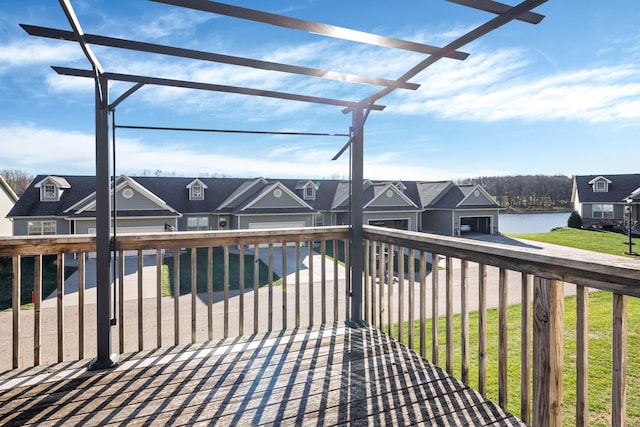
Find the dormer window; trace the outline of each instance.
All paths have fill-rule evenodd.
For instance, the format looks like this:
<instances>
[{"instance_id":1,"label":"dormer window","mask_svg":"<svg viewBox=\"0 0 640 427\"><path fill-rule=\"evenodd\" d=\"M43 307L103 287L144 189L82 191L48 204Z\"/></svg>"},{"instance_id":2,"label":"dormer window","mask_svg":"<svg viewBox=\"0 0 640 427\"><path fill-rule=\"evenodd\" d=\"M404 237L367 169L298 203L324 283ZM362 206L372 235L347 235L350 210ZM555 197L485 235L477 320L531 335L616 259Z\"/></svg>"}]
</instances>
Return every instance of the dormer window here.
<instances>
[{"instance_id":1,"label":"dormer window","mask_svg":"<svg viewBox=\"0 0 640 427\"><path fill-rule=\"evenodd\" d=\"M57 194L55 185L51 184L46 184L42 186L42 196L44 200L56 200L57 198Z\"/></svg>"},{"instance_id":2,"label":"dormer window","mask_svg":"<svg viewBox=\"0 0 640 427\"><path fill-rule=\"evenodd\" d=\"M190 183L187 187L189 191L189 200L204 200L204 192L207 187L205 184L198 179L196 179Z\"/></svg>"},{"instance_id":3,"label":"dormer window","mask_svg":"<svg viewBox=\"0 0 640 427\"><path fill-rule=\"evenodd\" d=\"M314 186L310 184L305 187L304 198L306 200L311 200L315 199L315 186Z\"/></svg>"},{"instance_id":4,"label":"dormer window","mask_svg":"<svg viewBox=\"0 0 640 427\"><path fill-rule=\"evenodd\" d=\"M608 192L608 187L612 182L612 181L603 176L599 176L588 182L592 186L592 190L595 192Z\"/></svg>"},{"instance_id":5,"label":"dormer window","mask_svg":"<svg viewBox=\"0 0 640 427\"><path fill-rule=\"evenodd\" d=\"M191 187L191 199L194 200L201 200L203 197L202 189L201 185L197 184L196 184Z\"/></svg>"}]
</instances>

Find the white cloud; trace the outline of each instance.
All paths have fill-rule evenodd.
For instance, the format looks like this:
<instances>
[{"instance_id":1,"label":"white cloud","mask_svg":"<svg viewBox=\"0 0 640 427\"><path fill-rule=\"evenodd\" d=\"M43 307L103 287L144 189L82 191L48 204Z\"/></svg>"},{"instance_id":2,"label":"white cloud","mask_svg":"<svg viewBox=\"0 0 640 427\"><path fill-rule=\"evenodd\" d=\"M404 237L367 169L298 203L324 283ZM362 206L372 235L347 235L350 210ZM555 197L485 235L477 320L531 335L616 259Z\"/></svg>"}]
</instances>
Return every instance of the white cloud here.
<instances>
[{"instance_id":1,"label":"white cloud","mask_svg":"<svg viewBox=\"0 0 640 427\"><path fill-rule=\"evenodd\" d=\"M48 66L54 63L59 63L78 60L83 58L83 54L79 47L75 44L69 43L52 43L41 40L17 40L8 44L0 45L0 73L19 67L27 67L44 64Z\"/></svg>"}]
</instances>

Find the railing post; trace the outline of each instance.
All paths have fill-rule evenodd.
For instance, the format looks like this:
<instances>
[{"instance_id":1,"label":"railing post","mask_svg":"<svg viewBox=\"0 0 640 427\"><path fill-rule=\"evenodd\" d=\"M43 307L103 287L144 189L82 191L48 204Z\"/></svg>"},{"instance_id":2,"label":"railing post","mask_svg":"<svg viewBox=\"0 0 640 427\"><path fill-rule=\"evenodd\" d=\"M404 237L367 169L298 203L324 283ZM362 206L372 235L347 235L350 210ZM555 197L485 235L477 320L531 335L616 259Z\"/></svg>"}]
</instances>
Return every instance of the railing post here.
<instances>
[{"instance_id":1,"label":"railing post","mask_svg":"<svg viewBox=\"0 0 640 427\"><path fill-rule=\"evenodd\" d=\"M352 128L353 132L351 150L351 175L352 179L351 184L351 256L349 257L351 261L351 266L347 266L347 275L350 267L351 273L351 324L359 324L363 323L363 314L362 310L363 306L362 278L364 261L363 258L363 221L362 217L363 213L363 141L364 125L363 108L355 108L352 113Z\"/></svg>"},{"instance_id":2,"label":"railing post","mask_svg":"<svg viewBox=\"0 0 640 427\"><path fill-rule=\"evenodd\" d=\"M563 316L564 306L563 283L558 281L534 277L534 288L533 373L533 415L532 426L562 426L562 389L563 347Z\"/></svg>"},{"instance_id":3,"label":"railing post","mask_svg":"<svg viewBox=\"0 0 640 427\"><path fill-rule=\"evenodd\" d=\"M613 349L612 354L612 416L611 425L615 427L626 426L626 393L627 383L626 379L627 373L627 335L628 331L627 322L627 297L624 295L613 293L613 340L612 345Z\"/></svg>"},{"instance_id":4,"label":"railing post","mask_svg":"<svg viewBox=\"0 0 640 427\"><path fill-rule=\"evenodd\" d=\"M111 257L110 239L111 235L111 203L110 192L111 188L110 175L110 154L108 116L108 78L96 71L95 85L96 141L96 192L96 266L97 324L97 357L89 364L89 369L105 369L117 365L117 355L111 355L111 297L110 293L111 285L110 269Z\"/></svg>"}]
</instances>

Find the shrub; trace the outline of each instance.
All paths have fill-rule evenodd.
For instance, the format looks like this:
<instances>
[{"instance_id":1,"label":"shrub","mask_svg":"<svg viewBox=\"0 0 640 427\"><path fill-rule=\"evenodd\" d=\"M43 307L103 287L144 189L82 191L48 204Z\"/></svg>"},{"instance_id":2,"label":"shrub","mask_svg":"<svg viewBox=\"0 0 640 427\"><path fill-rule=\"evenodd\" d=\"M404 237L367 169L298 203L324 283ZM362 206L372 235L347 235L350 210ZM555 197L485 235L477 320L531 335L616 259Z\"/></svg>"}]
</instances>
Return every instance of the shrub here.
<instances>
[{"instance_id":1,"label":"shrub","mask_svg":"<svg viewBox=\"0 0 640 427\"><path fill-rule=\"evenodd\" d=\"M568 227L573 228L579 229L582 228L582 221L581 217L578 212L574 211L573 211L569 217L567 223Z\"/></svg>"}]
</instances>

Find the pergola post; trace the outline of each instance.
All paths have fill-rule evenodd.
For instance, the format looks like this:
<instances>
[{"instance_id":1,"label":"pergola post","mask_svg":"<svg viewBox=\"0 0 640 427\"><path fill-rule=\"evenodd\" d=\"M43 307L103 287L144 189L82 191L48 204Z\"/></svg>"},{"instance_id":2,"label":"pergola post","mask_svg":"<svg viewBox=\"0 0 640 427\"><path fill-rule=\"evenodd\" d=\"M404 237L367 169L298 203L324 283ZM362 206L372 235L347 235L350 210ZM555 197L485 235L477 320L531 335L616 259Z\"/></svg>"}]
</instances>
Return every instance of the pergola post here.
<instances>
[{"instance_id":1,"label":"pergola post","mask_svg":"<svg viewBox=\"0 0 640 427\"><path fill-rule=\"evenodd\" d=\"M89 370L105 369L117 365L117 355L111 355L111 302L110 293L111 281L110 270L111 256L110 239L111 235L110 176L110 159L109 128L108 121L109 117L108 100L108 79L102 74L96 71L95 85L96 141L95 152L96 164L96 263L97 317L97 356L89 365Z\"/></svg>"},{"instance_id":2,"label":"pergola post","mask_svg":"<svg viewBox=\"0 0 640 427\"><path fill-rule=\"evenodd\" d=\"M362 108L355 108L352 112L352 128L353 132L351 148L351 201L350 205L351 213L351 252L350 256L351 264L351 323L355 325L360 325L363 321L363 277L362 279L364 261L363 250L363 151L364 117Z\"/></svg>"}]
</instances>

